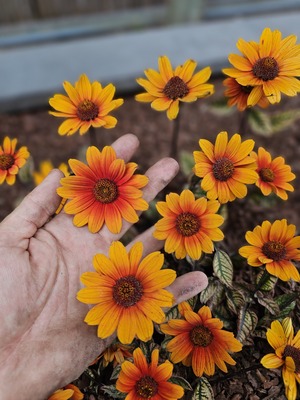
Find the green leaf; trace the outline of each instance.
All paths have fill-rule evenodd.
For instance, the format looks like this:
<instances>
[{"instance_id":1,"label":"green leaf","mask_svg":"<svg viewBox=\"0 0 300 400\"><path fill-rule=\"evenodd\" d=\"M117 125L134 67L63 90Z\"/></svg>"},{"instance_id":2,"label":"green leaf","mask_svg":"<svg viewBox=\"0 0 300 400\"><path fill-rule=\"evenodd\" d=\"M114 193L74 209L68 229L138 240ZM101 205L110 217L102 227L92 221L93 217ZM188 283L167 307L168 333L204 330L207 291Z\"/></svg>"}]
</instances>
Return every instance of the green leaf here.
<instances>
[{"instance_id":1,"label":"green leaf","mask_svg":"<svg viewBox=\"0 0 300 400\"><path fill-rule=\"evenodd\" d=\"M223 284L230 287L232 283L233 275L233 265L231 260L228 254L225 252L221 250L216 250L213 260L213 269L215 274Z\"/></svg>"},{"instance_id":2,"label":"green leaf","mask_svg":"<svg viewBox=\"0 0 300 400\"><path fill-rule=\"evenodd\" d=\"M203 377L199 378L199 381L194 392L191 400L213 400L214 398L213 390L209 382L206 377Z\"/></svg>"},{"instance_id":3,"label":"green leaf","mask_svg":"<svg viewBox=\"0 0 300 400\"><path fill-rule=\"evenodd\" d=\"M240 291L236 289L234 290L227 289L226 291L227 305L230 311L234 313L235 314L237 314L239 309L245 304L245 299L244 294Z\"/></svg>"},{"instance_id":4,"label":"green leaf","mask_svg":"<svg viewBox=\"0 0 300 400\"><path fill-rule=\"evenodd\" d=\"M299 297L299 293L289 293L279 296L273 300L278 304L280 311L278 315L277 316L278 319L282 319L288 316L289 316L290 312L294 309L296 305L296 301L295 300Z\"/></svg>"},{"instance_id":5,"label":"green leaf","mask_svg":"<svg viewBox=\"0 0 300 400\"><path fill-rule=\"evenodd\" d=\"M232 318L233 320L232 316L225 305L221 303L215 307L214 307L213 311L214 317L218 318L223 322L224 326L225 329L229 329L231 330L233 329Z\"/></svg>"},{"instance_id":6,"label":"green leaf","mask_svg":"<svg viewBox=\"0 0 300 400\"><path fill-rule=\"evenodd\" d=\"M290 111L285 111L276 113L271 116L271 122L273 133L278 132L282 131L282 130L292 126L296 120L300 117L300 110L288 110Z\"/></svg>"},{"instance_id":7,"label":"green leaf","mask_svg":"<svg viewBox=\"0 0 300 400\"><path fill-rule=\"evenodd\" d=\"M217 116L228 116L235 112L235 108L233 107L228 106L228 102L227 98L223 97L223 98L218 99L209 103L210 104L206 104L206 106L211 113Z\"/></svg>"},{"instance_id":8,"label":"green leaf","mask_svg":"<svg viewBox=\"0 0 300 400\"><path fill-rule=\"evenodd\" d=\"M212 303L218 302L217 301L221 295L223 290L223 286L217 279L213 277L209 277L208 280L208 285L200 294L200 302L206 304L210 299Z\"/></svg>"},{"instance_id":9,"label":"green leaf","mask_svg":"<svg viewBox=\"0 0 300 400\"><path fill-rule=\"evenodd\" d=\"M179 319L181 318L181 314L179 313L178 306L176 306L172 307L166 314L166 317L165 322L166 322L172 319Z\"/></svg>"},{"instance_id":10,"label":"green leaf","mask_svg":"<svg viewBox=\"0 0 300 400\"><path fill-rule=\"evenodd\" d=\"M260 288L258 289L265 291L269 291L273 289L274 288L277 281L278 280L276 276L270 275L266 270L262 270L257 274L256 281L256 286Z\"/></svg>"},{"instance_id":11,"label":"green leaf","mask_svg":"<svg viewBox=\"0 0 300 400\"><path fill-rule=\"evenodd\" d=\"M170 383L176 384L180 386L185 390L189 390L192 391L193 389L189 382L182 377L180 376L172 376L169 380Z\"/></svg>"},{"instance_id":12,"label":"green leaf","mask_svg":"<svg viewBox=\"0 0 300 400\"><path fill-rule=\"evenodd\" d=\"M236 338L242 343L244 344L251 335L255 328L258 320L257 316L255 312L251 310L247 310L246 306L242 308L241 308L238 313L238 329Z\"/></svg>"},{"instance_id":13,"label":"green leaf","mask_svg":"<svg viewBox=\"0 0 300 400\"><path fill-rule=\"evenodd\" d=\"M250 108L248 111L248 121L252 130L256 133L267 137L271 136L273 132L271 120L269 115L259 110L254 108Z\"/></svg>"},{"instance_id":14,"label":"green leaf","mask_svg":"<svg viewBox=\"0 0 300 400\"><path fill-rule=\"evenodd\" d=\"M255 294L255 296L260 304L266 308L272 315L277 315L279 312L280 311L279 306L273 299L273 298L259 291L258 290Z\"/></svg>"},{"instance_id":15,"label":"green leaf","mask_svg":"<svg viewBox=\"0 0 300 400\"><path fill-rule=\"evenodd\" d=\"M122 393L118 391L114 385L103 385L102 387L101 385L101 390L105 393L109 395L111 397L115 399L116 398L120 399L124 399L126 397L126 393Z\"/></svg>"},{"instance_id":16,"label":"green leaf","mask_svg":"<svg viewBox=\"0 0 300 400\"><path fill-rule=\"evenodd\" d=\"M195 163L194 158L192 153L185 151L181 151L179 155L179 162L181 170L185 176L190 176L193 171L193 170Z\"/></svg>"},{"instance_id":17,"label":"green leaf","mask_svg":"<svg viewBox=\"0 0 300 400\"><path fill-rule=\"evenodd\" d=\"M121 365L119 363L113 370L112 374L110 379L113 380L117 379L120 373L121 369Z\"/></svg>"}]
</instances>

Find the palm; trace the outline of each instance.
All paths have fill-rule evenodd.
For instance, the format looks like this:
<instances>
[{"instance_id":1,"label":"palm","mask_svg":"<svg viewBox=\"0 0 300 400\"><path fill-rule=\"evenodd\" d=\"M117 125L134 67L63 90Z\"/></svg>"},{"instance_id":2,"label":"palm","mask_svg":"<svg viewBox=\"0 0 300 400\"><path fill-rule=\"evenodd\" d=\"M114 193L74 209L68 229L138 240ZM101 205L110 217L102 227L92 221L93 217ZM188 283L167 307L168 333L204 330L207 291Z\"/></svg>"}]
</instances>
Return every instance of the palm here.
<instances>
[{"instance_id":1,"label":"palm","mask_svg":"<svg viewBox=\"0 0 300 400\"><path fill-rule=\"evenodd\" d=\"M77 378L82 372L108 345L112 338L101 340L96 336L96 328L86 325L83 321L89 307L77 300L76 295L81 286L80 277L82 273L92 269L92 258L97 253L107 254L111 241L120 239L129 226L124 224L121 234L113 235L104 227L99 234L91 234L86 227L78 228L73 225L72 218L63 212L45 223L54 212L60 201L55 191L59 185L60 172L55 171L38 187L23 202L0 226L1 265L0 270L0 316L2 323L0 331L0 365L6 365L0 371L0 393L8 393L5 398L34 398L38 399ZM144 198L149 201L174 177L177 167L171 159L155 164L147 173L150 183L144 191ZM178 279L170 289L178 300L190 297L206 286L206 278L202 276L187 276ZM130 158L137 145L137 140L131 135L126 135L115 143L116 152L126 160ZM145 254L158 249L162 244L155 240L151 229L136 239L144 242ZM20 392L12 385L23 378L25 383ZM180 293L185 292L191 290L181 298ZM26 397L23 388L27 388Z\"/></svg>"}]
</instances>

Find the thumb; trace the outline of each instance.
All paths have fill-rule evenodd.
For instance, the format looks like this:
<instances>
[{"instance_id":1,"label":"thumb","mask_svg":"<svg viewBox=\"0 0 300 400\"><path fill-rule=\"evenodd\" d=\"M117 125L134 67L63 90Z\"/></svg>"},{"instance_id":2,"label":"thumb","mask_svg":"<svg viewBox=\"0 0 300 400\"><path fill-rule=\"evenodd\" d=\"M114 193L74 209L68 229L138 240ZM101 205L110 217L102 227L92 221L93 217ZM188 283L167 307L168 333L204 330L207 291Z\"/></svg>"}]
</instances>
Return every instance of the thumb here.
<instances>
[{"instance_id":1,"label":"thumb","mask_svg":"<svg viewBox=\"0 0 300 400\"><path fill-rule=\"evenodd\" d=\"M20 240L24 239L28 239L35 235L36 231L47 222L50 216L54 214L60 203L61 197L56 193L60 180L63 176L62 172L57 169L53 169L49 174L43 181L43 182L27 195L16 209L3 220L0 226L1 239L6 241L8 240L11 246L15 243L20 246Z\"/></svg>"}]
</instances>

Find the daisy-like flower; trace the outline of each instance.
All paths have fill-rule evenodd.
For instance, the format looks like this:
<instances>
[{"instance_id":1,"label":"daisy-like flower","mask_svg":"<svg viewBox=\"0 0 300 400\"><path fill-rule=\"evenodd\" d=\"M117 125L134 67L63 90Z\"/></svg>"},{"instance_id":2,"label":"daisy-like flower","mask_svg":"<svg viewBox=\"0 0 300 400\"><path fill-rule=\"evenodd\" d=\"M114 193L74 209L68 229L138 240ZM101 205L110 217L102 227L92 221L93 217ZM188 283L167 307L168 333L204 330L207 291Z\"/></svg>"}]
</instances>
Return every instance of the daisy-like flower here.
<instances>
[{"instance_id":1,"label":"daisy-like flower","mask_svg":"<svg viewBox=\"0 0 300 400\"><path fill-rule=\"evenodd\" d=\"M78 387L72 384L68 384L63 388L56 391L47 399L50 400L82 400L84 397L83 393L80 391Z\"/></svg>"},{"instance_id":2,"label":"daisy-like flower","mask_svg":"<svg viewBox=\"0 0 300 400\"><path fill-rule=\"evenodd\" d=\"M167 381L172 377L173 365L168 360L158 366L159 356L159 350L157 349L153 350L151 356L151 362L148 364L145 356L140 348L136 348L133 353L134 360L133 363L126 361L122 364L120 374L116 383L116 387L120 392L127 393L125 400L139 400L143 399L164 400L173 400L180 399L184 394L183 388L178 385Z\"/></svg>"},{"instance_id":3,"label":"daisy-like flower","mask_svg":"<svg viewBox=\"0 0 300 400\"><path fill-rule=\"evenodd\" d=\"M254 86L247 100L248 106L252 106L258 103L263 96L267 96L269 102L273 104L281 101L281 93L291 96L295 96L300 90L300 82L296 77L300 76L300 46L296 44L297 38L294 34L282 39L281 31L275 30L273 31L269 28L265 28L261 35L259 44L253 41L248 42L243 39L239 39L237 43L237 48L243 55L230 54L228 58L233 67L223 69L224 74L236 79L238 83L244 86Z\"/></svg>"},{"instance_id":4,"label":"daisy-like flower","mask_svg":"<svg viewBox=\"0 0 300 400\"><path fill-rule=\"evenodd\" d=\"M115 92L115 87L112 83L104 87L97 81L91 83L86 75L82 74L74 86L70 82L64 81L63 86L68 96L55 93L54 97L50 98L49 103L56 111L50 111L49 113L57 117L67 118L58 128L59 135L71 135L79 130L80 135L85 134L91 126L96 128L103 127L107 129L114 128L118 119L108 114L123 104L123 99L113 99Z\"/></svg>"},{"instance_id":5,"label":"daisy-like flower","mask_svg":"<svg viewBox=\"0 0 300 400\"><path fill-rule=\"evenodd\" d=\"M175 280L176 274L175 270L165 269L161 270L164 262L164 257L162 253L158 252L151 253L142 260L143 245L140 241L134 244L128 254L122 242L117 241L112 243L109 250L109 258L102 254L95 255L93 262L96 272L86 272L81 277L82 283L87 286L79 291L77 295L78 300L87 304L96 304L86 315L85 322L90 325L98 325L98 337L107 338L117 330L118 339L124 344L130 344L136 336L143 341L149 341L153 334L153 322L162 323L166 317L161 307L170 307L173 303L173 295L165 289Z\"/></svg>"},{"instance_id":6,"label":"daisy-like flower","mask_svg":"<svg viewBox=\"0 0 300 400\"><path fill-rule=\"evenodd\" d=\"M69 165L75 175L66 177L61 179L62 187L57 189L57 193L64 198L73 199L65 205L64 211L68 214L75 214L73 221L76 226L80 227L87 224L90 231L94 233L100 230L105 222L109 230L113 233L120 233L122 226L122 218L131 223L135 223L139 220L136 210L145 211L148 207L148 203L142 197L142 192L140 189L148 183L148 178L144 175L134 173L137 168L137 164L132 162L126 164L123 159L118 159L113 148L109 146L104 147L102 151L93 146L87 148L86 157L88 165L78 160L74 159L69 159Z\"/></svg>"},{"instance_id":7,"label":"daisy-like flower","mask_svg":"<svg viewBox=\"0 0 300 400\"><path fill-rule=\"evenodd\" d=\"M263 148L259 146L258 153L252 152L250 155L256 159L257 167L257 172L259 176L255 186L259 187L263 194L267 197L272 191L279 197L284 200L287 200L288 196L286 191L290 191L293 192L294 190L293 186L289 182L295 179L296 177L291 171L291 167L285 164L285 161L283 157L277 157L272 160L270 153Z\"/></svg>"},{"instance_id":8,"label":"daisy-like flower","mask_svg":"<svg viewBox=\"0 0 300 400\"><path fill-rule=\"evenodd\" d=\"M236 105L239 111L244 111L248 106L248 98L254 87L250 86L244 86L239 84L236 79L228 77L222 82L226 88L224 94L228 99L227 103L229 107ZM267 98L264 96L256 103L262 108L266 108L270 104Z\"/></svg>"},{"instance_id":9,"label":"daisy-like flower","mask_svg":"<svg viewBox=\"0 0 300 400\"><path fill-rule=\"evenodd\" d=\"M179 110L179 102L191 102L195 101L199 98L206 97L214 93L214 85L206 83L209 79L211 75L211 68L207 67L194 74L197 64L196 62L190 59L186 61L183 65L177 66L174 71L167 55L158 58L158 64L159 72L152 69L147 69L144 72L148 80L140 78L136 81L147 91L135 96L135 100L142 102L150 102L152 108L158 111L167 111L167 116L171 121L177 117Z\"/></svg>"},{"instance_id":10,"label":"daisy-like flower","mask_svg":"<svg viewBox=\"0 0 300 400\"><path fill-rule=\"evenodd\" d=\"M291 224L288 225L286 219L281 220L277 220L272 224L268 221L264 221L261 226L256 226L253 231L247 231L245 236L247 241L250 245L244 246L239 249L239 254L247 259L249 266L258 267L265 264L267 270L270 274L275 276L284 281L287 281L291 279L300 282L300 274L291 260L300 261L300 236L295 236L296 229L295 225Z\"/></svg>"},{"instance_id":11,"label":"daisy-like flower","mask_svg":"<svg viewBox=\"0 0 300 400\"><path fill-rule=\"evenodd\" d=\"M234 200L237 198L244 198L247 194L247 188L246 184L254 184L257 180L258 176L255 171L256 167L255 158L248 156L253 149L255 143L252 139L246 140L242 142L240 134L234 134L228 142L228 135L225 131L218 134L214 145L206 139L200 139L199 144L202 151L193 151L195 163L194 171L196 176L202 178L201 185L202 189L207 192L208 199L218 199L221 204Z\"/></svg>"},{"instance_id":12,"label":"daisy-like flower","mask_svg":"<svg viewBox=\"0 0 300 400\"><path fill-rule=\"evenodd\" d=\"M224 222L224 218L216 214L221 204L215 200L208 200L203 197L196 200L193 193L189 190L183 190L179 196L177 193L171 193L166 196L166 202L158 202L156 205L158 211L163 217L155 225L154 237L160 240L165 240L165 252L170 253L175 252L175 256L180 260L188 255L193 259L200 259L203 250L206 253L212 253L214 249L213 241L218 241L223 240L224 236L219 227Z\"/></svg>"},{"instance_id":13,"label":"daisy-like flower","mask_svg":"<svg viewBox=\"0 0 300 400\"><path fill-rule=\"evenodd\" d=\"M109 363L113 362L113 367L115 367L119 364L121 364L124 362L125 358L129 358L132 357L133 346L127 345L120 343L114 343L108 347L100 356L99 358L103 358L103 359L102 363L105 368Z\"/></svg>"},{"instance_id":14,"label":"daisy-like flower","mask_svg":"<svg viewBox=\"0 0 300 400\"><path fill-rule=\"evenodd\" d=\"M227 372L227 367L225 363L235 366L235 362L228 352L239 352L242 348L241 342L234 338L233 333L223 330L223 323L217 318L213 318L210 309L206 306L202 306L197 313L193 311L188 303L184 302L179 307L179 312L183 315L183 319L170 319L167 324L161 325L161 330L167 334L175 337L167 343L167 349L171 354L171 361L174 363L182 362L184 366L191 366L195 375L199 377L204 374L212 376L215 372L215 365L224 372Z\"/></svg>"},{"instance_id":15,"label":"daisy-like flower","mask_svg":"<svg viewBox=\"0 0 300 400\"><path fill-rule=\"evenodd\" d=\"M4 139L2 147L0 144L0 184L2 184L6 181L7 184L11 185L15 184L16 176L18 173L20 168L24 166L27 160L30 155L28 151L26 146L22 146L19 150L16 151L17 139L10 139L7 135Z\"/></svg>"},{"instance_id":16,"label":"daisy-like flower","mask_svg":"<svg viewBox=\"0 0 300 400\"><path fill-rule=\"evenodd\" d=\"M33 177L35 185L39 185L48 175L54 168L53 164L50 160L46 160L41 162L39 166L39 170L33 172ZM65 176L69 176L69 172L67 164L63 163L61 163L57 168L63 172Z\"/></svg>"},{"instance_id":17,"label":"daisy-like flower","mask_svg":"<svg viewBox=\"0 0 300 400\"><path fill-rule=\"evenodd\" d=\"M277 320L272 322L271 327L267 331L266 336L269 343L275 351L275 353L271 353L264 356L261 360L262 365L266 368L270 369L282 367L282 373L285 386L285 393L288 400L297 400L297 382L300 383L300 330L294 337L294 330L291 318L287 317L281 322Z\"/></svg>"}]
</instances>

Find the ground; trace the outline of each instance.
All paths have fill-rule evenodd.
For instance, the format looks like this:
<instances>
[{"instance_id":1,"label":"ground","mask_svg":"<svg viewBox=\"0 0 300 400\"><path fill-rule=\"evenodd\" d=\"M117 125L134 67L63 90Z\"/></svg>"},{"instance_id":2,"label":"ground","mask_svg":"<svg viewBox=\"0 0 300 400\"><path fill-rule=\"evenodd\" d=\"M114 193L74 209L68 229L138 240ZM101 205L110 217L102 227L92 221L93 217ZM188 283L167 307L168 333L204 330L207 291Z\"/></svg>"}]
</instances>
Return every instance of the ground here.
<instances>
[{"instance_id":1,"label":"ground","mask_svg":"<svg viewBox=\"0 0 300 400\"><path fill-rule=\"evenodd\" d=\"M251 230L258 224L267 219L271 221L286 218L288 222L300 227L300 204L299 200L300 190L300 147L299 122L271 136L258 135L247 126L240 132L241 116L239 112L235 111L229 115L216 115L209 106L223 96L222 80L215 79L216 92L212 97L189 104L185 104L181 111L179 149L189 153L199 149L198 141L201 137L213 140L219 132L226 130L231 135L237 132L241 134L243 139L254 138L257 147L262 146L274 156L283 156L297 177L293 184L296 190L289 195L288 202L279 199L254 201L253 197L235 201L227 206L228 218L224 229L225 237L224 246L229 253L234 252L245 243L244 235L247 230ZM0 115L1 137L8 136L18 138L19 144L28 146L36 170L41 161L48 159L56 166L70 158L78 158L79 151L89 144L89 135L62 137L57 134L57 128L61 121L48 114L48 109L38 109ZM172 125L164 113L159 113L151 109L149 104L137 103L132 96L127 96L123 106L113 114L119 119L115 129L100 132L102 144L110 144L124 133L131 132L140 139L140 147L134 158L143 172L151 165L161 158L169 155ZM238 367L232 368L228 376L224 374L212 379L216 400L230 399L232 400L247 399L251 400L264 399L284 400L282 380L279 372L263 369L259 364L260 357L267 351L259 346L255 348L250 345L245 354L237 357ZM18 181L14 186L0 185L0 221L12 211L25 194L34 186L32 182L24 183ZM266 113L273 113L282 110L300 109L300 97L284 98L280 105L269 107ZM180 191L185 179L181 173L168 189Z\"/></svg>"}]
</instances>

